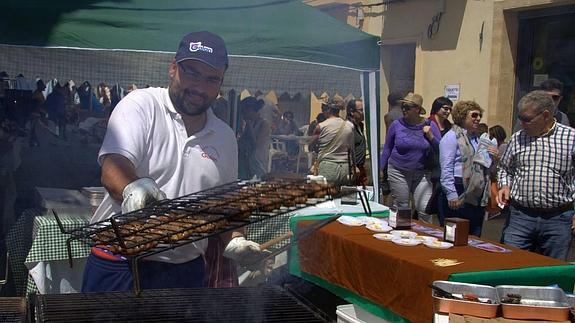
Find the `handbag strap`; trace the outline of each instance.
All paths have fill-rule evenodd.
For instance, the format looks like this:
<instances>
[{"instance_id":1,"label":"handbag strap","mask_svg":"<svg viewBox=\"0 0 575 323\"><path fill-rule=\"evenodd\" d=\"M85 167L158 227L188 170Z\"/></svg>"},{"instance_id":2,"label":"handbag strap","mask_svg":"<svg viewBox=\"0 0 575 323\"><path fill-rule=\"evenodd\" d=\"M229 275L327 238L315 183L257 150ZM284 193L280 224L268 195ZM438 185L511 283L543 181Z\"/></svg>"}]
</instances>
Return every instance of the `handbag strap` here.
<instances>
[{"instance_id":1,"label":"handbag strap","mask_svg":"<svg viewBox=\"0 0 575 323\"><path fill-rule=\"evenodd\" d=\"M336 135L327 146L323 149L321 154L318 155L317 159L316 159L318 163L321 161L326 154L326 152L330 150L335 146L336 142L340 139L347 121L346 121L342 119L343 122Z\"/></svg>"}]
</instances>

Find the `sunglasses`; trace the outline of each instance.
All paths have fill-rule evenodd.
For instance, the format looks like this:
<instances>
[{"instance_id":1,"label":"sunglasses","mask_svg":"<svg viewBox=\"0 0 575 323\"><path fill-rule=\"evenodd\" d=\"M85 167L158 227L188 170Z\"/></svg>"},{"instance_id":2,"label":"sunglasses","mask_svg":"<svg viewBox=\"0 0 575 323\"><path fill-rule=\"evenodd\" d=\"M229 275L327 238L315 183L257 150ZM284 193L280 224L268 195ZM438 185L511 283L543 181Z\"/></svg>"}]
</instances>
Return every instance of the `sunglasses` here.
<instances>
[{"instance_id":1,"label":"sunglasses","mask_svg":"<svg viewBox=\"0 0 575 323\"><path fill-rule=\"evenodd\" d=\"M551 95L552 99L555 101L556 101L560 100L562 96L557 94L553 95Z\"/></svg>"},{"instance_id":2,"label":"sunglasses","mask_svg":"<svg viewBox=\"0 0 575 323\"><path fill-rule=\"evenodd\" d=\"M518 115L518 118L521 122L529 124L533 122L538 116L542 115L542 112L534 116L529 118L521 115Z\"/></svg>"},{"instance_id":3,"label":"sunglasses","mask_svg":"<svg viewBox=\"0 0 575 323\"><path fill-rule=\"evenodd\" d=\"M214 88L220 86L224 78L217 76L204 76L198 71L192 67L187 67L181 63L177 63L177 65L181 70L183 75L189 79L195 82L199 82L203 81L209 86Z\"/></svg>"},{"instance_id":4,"label":"sunglasses","mask_svg":"<svg viewBox=\"0 0 575 323\"><path fill-rule=\"evenodd\" d=\"M442 106L441 108L446 111L452 111L452 107L448 106Z\"/></svg>"},{"instance_id":5,"label":"sunglasses","mask_svg":"<svg viewBox=\"0 0 575 323\"><path fill-rule=\"evenodd\" d=\"M406 111L412 109L416 109L414 108L420 109L420 106L416 105L405 105L405 103L402 107L403 110Z\"/></svg>"},{"instance_id":6,"label":"sunglasses","mask_svg":"<svg viewBox=\"0 0 575 323\"><path fill-rule=\"evenodd\" d=\"M471 118L475 119L479 118L480 119L482 118L482 114L478 112L474 112L470 114Z\"/></svg>"}]
</instances>

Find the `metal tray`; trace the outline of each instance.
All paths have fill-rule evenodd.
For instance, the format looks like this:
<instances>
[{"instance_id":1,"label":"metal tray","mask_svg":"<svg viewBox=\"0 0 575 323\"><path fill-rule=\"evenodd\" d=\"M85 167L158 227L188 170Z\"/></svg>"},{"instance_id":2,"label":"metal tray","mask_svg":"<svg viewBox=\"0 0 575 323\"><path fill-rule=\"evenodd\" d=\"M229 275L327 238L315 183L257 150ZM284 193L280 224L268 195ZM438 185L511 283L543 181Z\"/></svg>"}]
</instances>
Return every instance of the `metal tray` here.
<instances>
[{"instance_id":1,"label":"metal tray","mask_svg":"<svg viewBox=\"0 0 575 323\"><path fill-rule=\"evenodd\" d=\"M575 308L575 295L573 294L566 294L566 296L568 303L571 308Z\"/></svg>"},{"instance_id":2,"label":"metal tray","mask_svg":"<svg viewBox=\"0 0 575 323\"><path fill-rule=\"evenodd\" d=\"M472 293L476 295L481 302L477 302L465 300L461 300L438 297L435 291L432 292L434 308L434 312L468 315L486 318L493 318L497 317L497 312L499 307L496 289L490 286L444 281L434 281L433 285L453 294L461 297L463 293ZM491 301L491 304L484 302L488 300Z\"/></svg>"},{"instance_id":3,"label":"metal tray","mask_svg":"<svg viewBox=\"0 0 575 323\"><path fill-rule=\"evenodd\" d=\"M497 292L502 309L502 314L504 318L515 319L537 319L553 321L564 321L569 320L570 305L562 289L555 287L521 286L506 285L496 286ZM502 303L501 300L509 294L516 294L521 296L520 304L516 304Z\"/></svg>"}]
</instances>

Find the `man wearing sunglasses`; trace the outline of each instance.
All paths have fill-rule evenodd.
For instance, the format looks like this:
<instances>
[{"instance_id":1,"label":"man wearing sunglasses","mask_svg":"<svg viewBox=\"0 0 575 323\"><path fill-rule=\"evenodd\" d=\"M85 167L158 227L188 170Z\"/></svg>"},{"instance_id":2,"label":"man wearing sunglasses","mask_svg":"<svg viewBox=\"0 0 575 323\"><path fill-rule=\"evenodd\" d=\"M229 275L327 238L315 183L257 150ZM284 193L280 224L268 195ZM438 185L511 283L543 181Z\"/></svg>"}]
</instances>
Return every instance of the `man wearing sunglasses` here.
<instances>
[{"instance_id":1,"label":"man wearing sunglasses","mask_svg":"<svg viewBox=\"0 0 575 323\"><path fill-rule=\"evenodd\" d=\"M195 32L187 35L182 39L175 57L168 67L169 88L151 88L135 90L125 97L115 108L110 118L105 138L99 153L98 161L102 168L102 183L107 190L106 196L92 218L92 223L108 219L112 214L126 213L143 208L151 202L167 198L172 199L236 180L238 173L238 151L235 135L231 128L214 115L210 107L218 95L228 64L228 53L222 38L209 32ZM206 273L206 253L209 242L205 239L145 258L139 263L140 283L142 289L203 287ZM82 292L126 291L132 289L133 279L128 261L121 256L108 251L104 247L93 247L84 272ZM244 239L240 232L233 232L221 245L219 253L233 260L251 262L262 253L258 244ZM221 240L214 240L218 246Z\"/></svg>"},{"instance_id":2,"label":"man wearing sunglasses","mask_svg":"<svg viewBox=\"0 0 575 323\"><path fill-rule=\"evenodd\" d=\"M540 84L539 89L546 92L552 99L554 103L555 107L555 111L554 116L557 121L563 125L570 126L570 123L567 115L558 109L559 105L563 97L562 95L564 88L563 83L556 79L551 78L544 81ZM513 128L513 132L517 132L521 129L521 125L518 119Z\"/></svg>"},{"instance_id":3,"label":"man wearing sunglasses","mask_svg":"<svg viewBox=\"0 0 575 323\"><path fill-rule=\"evenodd\" d=\"M499 189L497 203L510 204L510 213L503 231L502 242L527 250L534 251L559 259L566 259L571 243L574 211L575 181L575 130L556 121L554 114L556 106L551 97L544 91L532 91L519 101L519 121L523 130L514 133L500 161L498 177Z\"/></svg>"}]
</instances>

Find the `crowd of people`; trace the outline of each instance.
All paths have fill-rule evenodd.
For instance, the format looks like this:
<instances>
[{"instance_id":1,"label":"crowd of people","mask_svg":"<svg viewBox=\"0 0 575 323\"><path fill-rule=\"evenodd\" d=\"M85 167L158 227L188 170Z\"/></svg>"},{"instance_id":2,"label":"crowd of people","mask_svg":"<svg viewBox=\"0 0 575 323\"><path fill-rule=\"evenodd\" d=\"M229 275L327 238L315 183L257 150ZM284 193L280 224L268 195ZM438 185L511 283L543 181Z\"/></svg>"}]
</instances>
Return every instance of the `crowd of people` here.
<instances>
[{"instance_id":1,"label":"crowd of people","mask_svg":"<svg viewBox=\"0 0 575 323\"><path fill-rule=\"evenodd\" d=\"M73 125L86 132L84 138L86 143L90 138L95 142L101 142L105 128L105 123L101 130L91 128L101 126L95 120L107 119L111 112L121 99L138 87L134 84L129 84L125 90L118 84L111 86L103 81L94 87L87 80L78 86L72 79L63 83L55 78L45 83L41 78L29 79L20 74L12 79L6 72L0 72L0 119L12 123L27 135L29 139L29 145L33 147L40 145L37 133L39 127L44 127L60 139L67 140L69 135L67 129L69 125ZM87 118L93 118L86 124L82 124Z\"/></svg>"},{"instance_id":2,"label":"crowd of people","mask_svg":"<svg viewBox=\"0 0 575 323\"><path fill-rule=\"evenodd\" d=\"M288 172L294 170L289 167L271 167L272 159L270 155L274 150L272 143L272 136L288 138L281 143L285 146L285 156L295 165L300 162L299 158L301 146L299 141L305 141L307 146L306 157L312 166L310 171L315 175L322 175L330 181L343 185L367 185L368 177L364 166L366 158L366 138L364 132L364 116L362 100L352 99L347 102L336 97L322 101L322 110L310 124L300 128L295 122L293 112L288 110L284 111L280 118L275 120L262 111L266 104L265 100L249 96L240 101L239 109L242 120L238 135L239 161L239 176L243 179L249 179L255 176L261 178L271 171Z\"/></svg>"},{"instance_id":3,"label":"crowd of people","mask_svg":"<svg viewBox=\"0 0 575 323\"><path fill-rule=\"evenodd\" d=\"M388 187L395 207L400 208L412 207L421 221L443 225L446 218L456 217L469 220L469 233L480 237L484 220L502 213L507 215L500 242L561 259L566 259L575 229L574 207L575 189L575 131L557 108L562 96L563 85L558 80L550 79L543 82L540 87L521 98L518 105L518 127L511 137L511 141L506 142L507 135L502 126L480 123L484 110L477 102L461 100L455 104L446 97L438 97L433 102L429 117L425 119L426 111L422 104L423 98L418 94L410 93L403 97L395 93L388 95L389 111L384 117L387 127L385 144L381 152L380 167L383 186ZM453 123L447 119L450 115Z\"/></svg>"},{"instance_id":4,"label":"crowd of people","mask_svg":"<svg viewBox=\"0 0 575 323\"><path fill-rule=\"evenodd\" d=\"M386 140L380 157L383 183L387 182L396 207L413 207L420 221L444 223L447 217L467 218L470 223L469 233L480 237L487 208L491 200L494 214L507 208L508 214L501 242L565 260L571 242L574 219L575 165L575 129L560 123L562 117L556 112L562 89L554 79L541 84L541 89L529 93L520 100L518 117L520 128L506 144L506 132L498 124L481 131L484 109L475 101L462 100L455 103L445 97L434 99L428 118L421 95L411 92L404 96L392 93L388 97L390 108L384 119L387 126ZM70 107L100 112L110 120L97 158L102 170L102 185L108 190L103 201L93 215L92 222L103 221L115 213L136 211L153 201L182 196L242 178L260 177L269 172L271 134L300 136L304 133L295 125L292 111L285 111L277 124L261 116L267 102L250 96L239 102L241 126L237 134L210 109L218 96L228 65L228 55L223 39L209 32L194 32L183 37L173 61L168 65L169 87L141 89L120 101L117 91L102 83L95 93L86 81L77 90L73 83L53 84L51 93L44 97L47 85L39 79L32 97L34 102L26 119L42 123L48 119L59 127L59 136L66 138L66 124L76 117L70 115ZM158 254L142 264L140 280L143 288L202 287L237 286L236 266L253 264L265 254L257 243L247 240L243 230L238 230ZM356 99L347 101L331 99L323 102L321 112L306 130L313 141L309 144L316 153L310 172L338 185L367 185L368 177L365 170L366 152L363 101ZM82 290L88 292L130 290L133 283L128 260L94 246L86 264ZM298 154L299 144L286 149L289 155ZM32 125L31 144L35 140ZM9 125L2 124L2 129L11 129Z\"/></svg>"}]
</instances>

